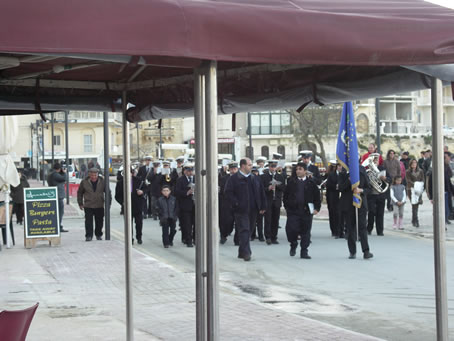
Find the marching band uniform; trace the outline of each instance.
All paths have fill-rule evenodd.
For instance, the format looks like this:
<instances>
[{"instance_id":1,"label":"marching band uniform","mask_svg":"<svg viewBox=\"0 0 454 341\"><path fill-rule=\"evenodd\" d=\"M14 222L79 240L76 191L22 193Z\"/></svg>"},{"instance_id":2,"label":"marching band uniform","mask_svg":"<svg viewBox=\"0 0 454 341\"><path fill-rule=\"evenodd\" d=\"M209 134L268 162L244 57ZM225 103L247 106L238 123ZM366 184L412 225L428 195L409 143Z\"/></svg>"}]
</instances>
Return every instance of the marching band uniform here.
<instances>
[{"instance_id":1,"label":"marching band uniform","mask_svg":"<svg viewBox=\"0 0 454 341\"><path fill-rule=\"evenodd\" d=\"M239 244L238 257L248 261L251 259L250 237L251 233L251 228L256 222L257 212L266 210L266 202L265 195L262 183L258 177L250 173L241 172L241 168L237 173L231 176L228 180L225 187L225 194L232 205L234 213L234 218L239 237ZM247 158L246 168L249 167L250 160Z\"/></svg>"},{"instance_id":2,"label":"marching band uniform","mask_svg":"<svg viewBox=\"0 0 454 341\"><path fill-rule=\"evenodd\" d=\"M282 204L283 193L285 188L285 177L283 172L278 173L276 170L277 162L269 161L269 169L264 171L264 173L261 177L262 183L264 188L267 201L267 209L265 213L265 237L268 245L274 244L278 244L277 238L279 225L280 211ZM272 180L280 182L280 184L275 186L275 189L270 189ZM260 237L260 231L259 232L259 239Z\"/></svg>"},{"instance_id":3,"label":"marching band uniform","mask_svg":"<svg viewBox=\"0 0 454 341\"><path fill-rule=\"evenodd\" d=\"M155 162L153 162L153 169L149 178L150 186L149 184L151 199L152 197L151 208L152 216L154 220L158 219L157 201L161 194L160 175L158 172L160 164L159 160Z\"/></svg>"},{"instance_id":4,"label":"marching band uniform","mask_svg":"<svg viewBox=\"0 0 454 341\"><path fill-rule=\"evenodd\" d=\"M144 182L149 182L153 173L153 168L151 164L152 158L151 156L147 156L145 159L146 164L140 167L137 176L144 181L143 187L144 197L144 204L143 215L145 219L152 217L152 206L151 187L149 183L147 184Z\"/></svg>"},{"instance_id":5,"label":"marching band uniform","mask_svg":"<svg viewBox=\"0 0 454 341\"><path fill-rule=\"evenodd\" d=\"M331 164L331 169L328 175L326 183L326 193L327 205L329 213L329 220L330 228L332 236L338 238L342 238L344 233L342 224L341 220L339 204L339 197L340 193L338 189L338 178L339 172L337 162L333 161Z\"/></svg>"},{"instance_id":6,"label":"marching band uniform","mask_svg":"<svg viewBox=\"0 0 454 341\"><path fill-rule=\"evenodd\" d=\"M193 247L193 241L195 237L195 206L193 198L193 194L190 188L190 184L195 182L194 176L192 175L193 165L191 164L186 164L183 169L184 175L177 179L175 187L175 194L177 199L179 210L179 216L182 233L182 239L183 243L187 245L187 247Z\"/></svg>"},{"instance_id":7,"label":"marching band uniform","mask_svg":"<svg viewBox=\"0 0 454 341\"><path fill-rule=\"evenodd\" d=\"M172 172L170 169L170 162L168 161L163 161L163 168L160 175L159 180L160 190L162 190L162 187L166 185L170 187L172 193L174 191L176 182L178 178L178 174L176 172ZM168 170L169 174L163 174Z\"/></svg>"},{"instance_id":8,"label":"marching band uniform","mask_svg":"<svg viewBox=\"0 0 454 341\"><path fill-rule=\"evenodd\" d=\"M233 162L228 165L230 171L229 174L222 176L219 182L220 189L220 193L219 195L220 199L219 203L220 211L220 243L223 244L227 241L227 237L233 232L234 228L234 213L232 203L226 195L225 192L225 188L226 184L230 177L234 175L238 170L238 164L235 162ZM239 240L237 230L235 227L234 240L235 245L239 245Z\"/></svg>"},{"instance_id":9,"label":"marching band uniform","mask_svg":"<svg viewBox=\"0 0 454 341\"><path fill-rule=\"evenodd\" d=\"M306 163L308 172L312 173L313 174L309 176L313 178L313 179L317 185L320 185L322 181L322 177L321 177L319 169L316 165L312 164L311 159L313 155L311 150L304 150L299 152L301 161L305 163Z\"/></svg>"},{"instance_id":10,"label":"marching band uniform","mask_svg":"<svg viewBox=\"0 0 454 341\"><path fill-rule=\"evenodd\" d=\"M135 172L131 170L131 198L132 218L135 222L136 238L139 244L142 244L143 214L143 208L145 204L145 201L143 188L144 182ZM124 202L124 192L123 181L117 182L115 193L115 198L117 202L122 206Z\"/></svg>"},{"instance_id":11,"label":"marching band uniform","mask_svg":"<svg viewBox=\"0 0 454 341\"><path fill-rule=\"evenodd\" d=\"M386 192L380 193L372 187L367 195L368 215L368 220L367 229L369 235L373 230L375 221L376 232L378 236L384 236L384 217L386 197ZM376 165L380 172L386 169L382 166L378 165L379 162L377 158ZM391 183L391 179L386 171L386 180L382 180Z\"/></svg>"},{"instance_id":12,"label":"marching band uniform","mask_svg":"<svg viewBox=\"0 0 454 341\"><path fill-rule=\"evenodd\" d=\"M287 219L286 230L287 238L290 244L290 256L295 256L297 247L299 234L301 237L300 247L301 245L300 257L306 259L310 259L308 252L308 248L310 244L313 213L320 210L321 204L320 192L318 187L314 180L306 176L307 165L304 163L298 163L296 167L296 172L300 177L296 176L289 179L284 192L284 206L287 212Z\"/></svg>"},{"instance_id":13,"label":"marching band uniform","mask_svg":"<svg viewBox=\"0 0 454 341\"><path fill-rule=\"evenodd\" d=\"M348 173L344 170L339 175L339 189L341 193L341 197L340 201L341 205L341 209L345 214L347 228L348 246L350 254L349 258L352 259L356 258L356 243L357 239L355 206L353 206L353 192L351 188L351 184ZM359 188L364 189L361 194L362 204L358 211L358 232L364 259L368 259L373 257L373 254L369 250L366 221L367 211L368 209L366 200L369 189L369 181L365 171L364 167L360 166L360 179Z\"/></svg>"}]
</instances>

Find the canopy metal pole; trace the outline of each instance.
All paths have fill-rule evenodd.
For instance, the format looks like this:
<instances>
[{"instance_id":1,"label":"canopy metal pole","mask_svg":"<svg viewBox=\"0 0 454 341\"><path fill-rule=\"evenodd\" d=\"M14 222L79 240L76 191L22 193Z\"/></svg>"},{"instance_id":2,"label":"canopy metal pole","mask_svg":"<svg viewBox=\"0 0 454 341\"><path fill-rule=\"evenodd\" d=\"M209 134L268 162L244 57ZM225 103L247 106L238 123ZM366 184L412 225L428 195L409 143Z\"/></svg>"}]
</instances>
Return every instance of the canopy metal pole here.
<instances>
[{"instance_id":1,"label":"canopy metal pole","mask_svg":"<svg viewBox=\"0 0 454 341\"><path fill-rule=\"evenodd\" d=\"M137 121L136 125L137 133L137 159L139 163L140 161L140 156L139 141L140 143L139 138L139 124Z\"/></svg>"},{"instance_id":2,"label":"canopy metal pole","mask_svg":"<svg viewBox=\"0 0 454 341\"><path fill-rule=\"evenodd\" d=\"M3 189L5 193L5 202L4 200L5 208L5 212L6 218L5 222L6 240L6 247L7 249L11 248L12 244L12 237L10 227L10 205L9 207L10 199L10 186L9 184L5 184Z\"/></svg>"},{"instance_id":3,"label":"canopy metal pole","mask_svg":"<svg viewBox=\"0 0 454 341\"><path fill-rule=\"evenodd\" d=\"M66 162L66 166L68 170L69 160L69 135L68 130L69 132L68 125L69 115L69 111L65 111L65 146ZM66 175L66 189L67 187L66 196L66 202L68 206L69 204L69 175L67 170ZM75 170L75 164L74 166L73 164L74 168Z\"/></svg>"},{"instance_id":4,"label":"canopy metal pole","mask_svg":"<svg viewBox=\"0 0 454 341\"><path fill-rule=\"evenodd\" d=\"M218 153L217 136L217 65L216 61L210 61L207 69L206 80L206 108L205 112L206 118L206 128L205 132L206 136L207 178L207 222L206 226L207 234L207 287L208 327L207 325L208 340L213 341L219 340L219 295L218 284L219 280L218 259L218 227L219 223L218 216L218 181L217 158Z\"/></svg>"},{"instance_id":5,"label":"canopy metal pole","mask_svg":"<svg viewBox=\"0 0 454 341\"><path fill-rule=\"evenodd\" d=\"M44 142L45 144L44 137L44 129L45 129L44 125L44 121L43 119L41 123L42 127L42 177L43 175L42 182L43 186L45 186L45 165L44 167L45 159L45 147Z\"/></svg>"},{"instance_id":6,"label":"canopy metal pole","mask_svg":"<svg viewBox=\"0 0 454 341\"><path fill-rule=\"evenodd\" d=\"M196 203L195 227L196 231L196 337L197 341L207 341L207 333L206 329L207 323L207 318L206 275L206 256L205 252L206 244L206 206L207 202L206 189L206 172L205 174L206 164L205 160L206 152L206 142L204 134L205 130L204 119L205 121L205 79L201 68L194 70L194 104L195 126L195 155L196 153L195 177L196 191L195 189Z\"/></svg>"},{"instance_id":7,"label":"canopy metal pole","mask_svg":"<svg viewBox=\"0 0 454 341\"><path fill-rule=\"evenodd\" d=\"M376 134L377 134L376 138L376 142L377 152L380 153L381 151L380 131L380 99L378 98L375 99L376 118Z\"/></svg>"},{"instance_id":8,"label":"canopy metal pole","mask_svg":"<svg viewBox=\"0 0 454 341\"><path fill-rule=\"evenodd\" d=\"M249 151L247 157L248 157L252 160L254 160L254 154L252 144L252 135L251 118L251 114L252 113L248 112L248 126L249 144Z\"/></svg>"},{"instance_id":9,"label":"canopy metal pole","mask_svg":"<svg viewBox=\"0 0 454 341\"><path fill-rule=\"evenodd\" d=\"M122 105L123 113L122 122L123 144L123 175L123 183L124 216L125 260L125 275L126 297L126 317L127 337L127 341L134 341L133 312L133 307L132 276L131 271L132 273L131 251L132 247L132 226L131 187L130 156L129 124L126 118L126 92L123 90L122 97Z\"/></svg>"},{"instance_id":10,"label":"canopy metal pole","mask_svg":"<svg viewBox=\"0 0 454 341\"><path fill-rule=\"evenodd\" d=\"M109 138L108 115L108 111L103 113L104 137L104 165L105 187L105 224L106 228L105 229L105 239L110 241L110 205L111 207L110 198L110 187L109 178L110 172L109 157L110 159L109 152Z\"/></svg>"},{"instance_id":11,"label":"canopy metal pole","mask_svg":"<svg viewBox=\"0 0 454 341\"><path fill-rule=\"evenodd\" d=\"M53 168L54 162L54 143L55 145L54 136L54 113L51 113L51 157L52 161L51 165Z\"/></svg>"},{"instance_id":12,"label":"canopy metal pole","mask_svg":"<svg viewBox=\"0 0 454 341\"><path fill-rule=\"evenodd\" d=\"M30 169L33 169L33 147L34 149L33 140L33 124L32 122L30 126L31 132L31 145L30 162Z\"/></svg>"},{"instance_id":13,"label":"canopy metal pole","mask_svg":"<svg viewBox=\"0 0 454 341\"><path fill-rule=\"evenodd\" d=\"M432 176L433 200L433 212L434 246L435 280L436 310L437 341L448 341L448 309L447 304L448 300L447 293L446 266L445 226L445 208L444 169L443 136L442 126L443 124L442 87L442 83L440 79L432 78L432 127L433 149Z\"/></svg>"}]
</instances>

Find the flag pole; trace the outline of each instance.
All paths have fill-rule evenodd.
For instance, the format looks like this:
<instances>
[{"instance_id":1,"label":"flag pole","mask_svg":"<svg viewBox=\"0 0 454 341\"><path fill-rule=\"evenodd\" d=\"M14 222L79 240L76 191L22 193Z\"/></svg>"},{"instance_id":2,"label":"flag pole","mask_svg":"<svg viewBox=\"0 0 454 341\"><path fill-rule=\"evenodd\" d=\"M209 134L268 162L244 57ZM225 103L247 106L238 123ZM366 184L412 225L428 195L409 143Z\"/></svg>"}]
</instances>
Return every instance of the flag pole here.
<instances>
[{"instance_id":1,"label":"flag pole","mask_svg":"<svg viewBox=\"0 0 454 341\"><path fill-rule=\"evenodd\" d=\"M359 234L359 221L358 217L359 219L358 207L355 206L356 223L356 229L357 239L358 243L360 241Z\"/></svg>"}]
</instances>

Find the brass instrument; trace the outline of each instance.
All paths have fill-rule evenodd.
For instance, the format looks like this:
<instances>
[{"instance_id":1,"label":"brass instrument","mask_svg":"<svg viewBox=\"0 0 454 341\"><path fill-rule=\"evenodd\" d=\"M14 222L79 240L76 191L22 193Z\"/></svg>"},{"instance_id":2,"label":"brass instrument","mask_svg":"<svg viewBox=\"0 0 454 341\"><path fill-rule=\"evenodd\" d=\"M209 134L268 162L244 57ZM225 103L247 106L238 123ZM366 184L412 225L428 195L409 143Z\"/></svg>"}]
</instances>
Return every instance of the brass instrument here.
<instances>
[{"instance_id":1,"label":"brass instrument","mask_svg":"<svg viewBox=\"0 0 454 341\"><path fill-rule=\"evenodd\" d=\"M171 177L170 174L166 174L166 179L165 177L166 182L170 182L171 181Z\"/></svg>"},{"instance_id":2,"label":"brass instrument","mask_svg":"<svg viewBox=\"0 0 454 341\"><path fill-rule=\"evenodd\" d=\"M374 159L379 157L379 153L371 153L367 159L363 161L361 165L366 168L366 174L368 175L369 181L371 185L378 193L382 193L386 192L389 186L387 182L380 179L379 176L380 171L377 167L374 162Z\"/></svg>"},{"instance_id":3,"label":"brass instrument","mask_svg":"<svg viewBox=\"0 0 454 341\"><path fill-rule=\"evenodd\" d=\"M280 169L277 169L276 173L277 171L277 174L282 174L283 170L282 172L282 168L278 168Z\"/></svg>"}]
</instances>

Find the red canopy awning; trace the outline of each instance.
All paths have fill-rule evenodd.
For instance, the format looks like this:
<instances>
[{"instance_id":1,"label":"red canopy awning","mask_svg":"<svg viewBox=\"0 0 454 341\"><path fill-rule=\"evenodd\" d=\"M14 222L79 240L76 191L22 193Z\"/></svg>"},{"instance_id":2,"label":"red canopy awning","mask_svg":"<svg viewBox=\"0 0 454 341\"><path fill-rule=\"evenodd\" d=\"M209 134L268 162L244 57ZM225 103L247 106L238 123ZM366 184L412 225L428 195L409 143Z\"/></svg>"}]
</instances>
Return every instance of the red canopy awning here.
<instances>
[{"instance_id":1,"label":"red canopy awning","mask_svg":"<svg viewBox=\"0 0 454 341\"><path fill-rule=\"evenodd\" d=\"M291 0L226 0L222 1L160 0L119 0L101 1L83 0L73 1L45 0L39 1L11 0L2 2L0 14L0 52L50 53L80 53L143 56L147 62L186 64L194 59L243 62L298 64L347 65L405 65L454 63L454 11L420 0ZM176 57L170 60L156 58L163 56Z\"/></svg>"}]
</instances>

